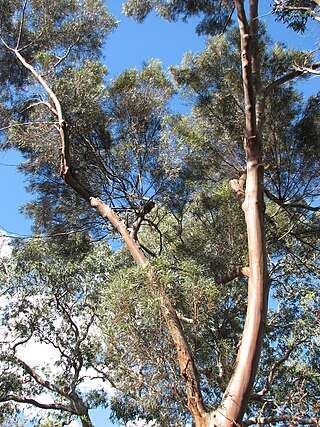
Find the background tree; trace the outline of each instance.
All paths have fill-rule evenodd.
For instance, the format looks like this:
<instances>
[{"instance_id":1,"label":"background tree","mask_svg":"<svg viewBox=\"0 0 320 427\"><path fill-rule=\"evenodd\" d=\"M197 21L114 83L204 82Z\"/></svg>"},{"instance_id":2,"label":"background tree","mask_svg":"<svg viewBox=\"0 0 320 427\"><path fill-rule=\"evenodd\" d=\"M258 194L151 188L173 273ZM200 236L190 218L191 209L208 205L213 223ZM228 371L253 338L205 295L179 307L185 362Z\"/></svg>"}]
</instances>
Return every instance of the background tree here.
<instances>
[{"instance_id":1,"label":"background tree","mask_svg":"<svg viewBox=\"0 0 320 427\"><path fill-rule=\"evenodd\" d=\"M2 404L3 414L14 412L19 413L20 404L31 405L44 411L33 421L44 425L47 418L53 422L69 422L77 416L84 427L92 426L88 410L96 406L106 404L109 385L100 381L101 389L87 390L84 384L102 377L94 369L102 344L98 337L98 316L101 294L108 272L106 257L110 252L110 248L103 246L99 247L99 256L92 250L85 257L82 251L72 253L72 257L60 246L54 250L56 246L33 240L24 246L20 245L18 254L11 259L2 275L2 293L3 307L1 313L1 350L0 375L1 387L0 402L7 402L7 406ZM46 360L33 361L33 353L42 349L48 356ZM69 238L69 242L80 248L84 244L76 238ZM94 270L95 280L91 279ZM22 411L21 418L25 417Z\"/></svg>"}]
</instances>

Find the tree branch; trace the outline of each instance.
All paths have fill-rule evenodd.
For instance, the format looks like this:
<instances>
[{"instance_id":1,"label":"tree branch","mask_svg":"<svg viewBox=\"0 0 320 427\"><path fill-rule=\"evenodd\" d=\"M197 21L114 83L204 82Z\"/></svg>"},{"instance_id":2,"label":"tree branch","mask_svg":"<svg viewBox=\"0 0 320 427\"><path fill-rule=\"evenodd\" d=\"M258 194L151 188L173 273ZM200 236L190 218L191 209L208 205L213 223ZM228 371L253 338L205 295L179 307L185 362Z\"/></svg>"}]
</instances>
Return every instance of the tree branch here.
<instances>
[{"instance_id":1,"label":"tree branch","mask_svg":"<svg viewBox=\"0 0 320 427\"><path fill-rule=\"evenodd\" d=\"M237 266L234 270L230 271L224 276L217 281L218 284L226 284L230 282L236 278L241 277L249 277L250 273L250 271L249 267L247 267Z\"/></svg>"},{"instance_id":2,"label":"tree branch","mask_svg":"<svg viewBox=\"0 0 320 427\"><path fill-rule=\"evenodd\" d=\"M301 66L297 64L294 64L295 69L302 72L303 74L306 73L314 74L320 76L320 70L319 70L312 68L304 66ZM319 19L320 21L320 18Z\"/></svg>"},{"instance_id":3,"label":"tree branch","mask_svg":"<svg viewBox=\"0 0 320 427\"><path fill-rule=\"evenodd\" d=\"M141 226L142 223L145 218L146 215L151 212L151 211L155 206L155 204L153 200L149 200L148 202L141 207L138 216L137 220L133 223L131 228L130 230L130 234L135 241L137 241L137 235Z\"/></svg>"},{"instance_id":4,"label":"tree branch","mask_svg":"<svg viewBox=\"0 0 320 427\"><path fill-rule=\"evenodd\" d=\"M302 209L315 212L319 212L320 210L320 206L311 206L306 204L306 205L299 203L286 203L281 200L272 194L268 189L264 188L265 193L268 198L279 206L285 209L285 210L293 208L300 209Z\"/></svg>"},{"instance_id":5,"label":"tree branch","mask_svg":"<svg viewBox=\"0 0 320 427\"><path fill-rule=\"evenodd\" d=\"M260 391L256 394L257 397L261 397L265 396L270 389L272 383L274 379L277 369L286 361L287 361L293 351L301 344L305 342L310 338L306 337L296 342L288 348L288 349L283 356L272 365L268 378L266 382L266 386ZM254 399L255 395L253 395Z\"/></svg>"},{"instance_id":6,"label":"tree branch","mask_svg":"<svg viewBox=\"0 0 320 427\"><path fill-rule=\"evenodd\" d=\"M12 356L9 360L11 360L13 364L14 363L19 364L25 372L29 374L36 382L44 387L49 390L59 394L59 395L63 396L69 400L70 400L68 393L65 392L60 388L41 377L39 374L26 363L22 360L16 356Z\"/></svg>"},{"instance_id":7,"label":"tree branch","mask_svg":"<svg viewBox=\"0 0 320 427\"><path fill-rule=\"evenodd\" d=\"M302 75L305 74L312 72L316 70L320 67L320 62L315 62L317 63L312 64L307 70L302 67L302 69L298 70L297 69L285 75L271 83L263 89L262 88L262 93L265 97L266 96L275 88Z\"/></svg>"},{"instance_id":8,"label":"tree branch","mask_svg":"<svg viewBox=\"0 0 320 427\"><path fill-rule=\"evenodd\" d=\"M34 399L25 397L22 397L15 394L6 394L8 395L1 397L0 395L0 401L1 403L10 401L14 401L20 403L30 404L41 409L58 410L65 411L76 415L75 411L70 408L70 407L60 404L53 403L47 404L41 403Z\"/></svg>"},{"instance_id":9,"label":"tree branch","mask_svg":"<svg viewBox=\"0 0 320 427\"><path fill-rule=\"evenodd\" d=\"M78 36L75 42L70 45L67 49L64 55L60 57L58 57L58 59L56 63L54 65L55 68L61 64L69 55L73 47L79 42L80 38L80 36Z\"/></svg>"},{"instance_id":10,"label":"tree branch","mask_svg":"<svg viewBox=\"0 0 320 427\"><path fill-rule=\"evenodd\" d=\"M281 10L296 11L309 12L313 19L318 20L316 21L320 22L320 17L317 12L310 7L304 6L291 6L287 5L282 1L275 1L276 5L274 9L277 13L278 10L283 11ZM320 1L318 0L313 0L313 2L320 6Z\"/></svg>"},{"instance_id":11,"label":"tree branch","mask_svg":"<svg viewBox=\"0 0 320 427\"><path fill-rule=\"evenodd\" d=\"M152 272L149 275L149 282L152 287L155 286L158 293L164 317L177 351L181 375L184 381L186 388L188 403L188 408L193 418L196 427L205 426L208 415L205 410L201 391L199 378L192 352L187 340L179 318L168 297L156 273Z\"/></svg>"},{"instance_id":12,"label":"tree branch","mask_svg":"<svg viewBox=\"0 0 320 427\"><path fill-rule=\"evenodd\" d=\"M242 426L246 427L249 426L256 425L254 426L261 425L267 425L272 424L276 425L281 422L287 421L293 423L289 425L305 425L318 426L319 420L320 419L312 418L303 418L297 417L293 415L281 415L283 416L265 417L261 417L251 418L242 423Z\"/></svg>"},{"instance_id":13,"label":"tree branch","mask_svg":"<svg viewBox=\"0 0 320 427\"><path fill-rule=\"evenodd\" d=\"M246 144L255 150L259 150L260 147L255 143L256 139L256 122L255 99L254 77L252 67L251 44L250 40L251 36L251 31L247 19L243 0L235 0L234 2L236 7L238 18L238 22L241 39L241 52L242 74L245 103L246 121L246 138L247 136ZM252 3L256 3L256 1L250 1L250 12L252 13L255 8ZM251 16L251 21L254 17L258 21L256 16ZM255 22L255 26L257 26L259 22Z\"/></svg>"},{"instance_id":14,"label":"tree branch","mask_svg":"<svg viewBox=\"0 0 320 427\"><path fill-rule=\"evenodd\" d=\"M18 36L16 45L16 49L18 49L20 45L22 34L24 24L25 14L26 9L28 0L25 0L23 5L21 18L20 20Z\"/></svg>"}]
</instances>

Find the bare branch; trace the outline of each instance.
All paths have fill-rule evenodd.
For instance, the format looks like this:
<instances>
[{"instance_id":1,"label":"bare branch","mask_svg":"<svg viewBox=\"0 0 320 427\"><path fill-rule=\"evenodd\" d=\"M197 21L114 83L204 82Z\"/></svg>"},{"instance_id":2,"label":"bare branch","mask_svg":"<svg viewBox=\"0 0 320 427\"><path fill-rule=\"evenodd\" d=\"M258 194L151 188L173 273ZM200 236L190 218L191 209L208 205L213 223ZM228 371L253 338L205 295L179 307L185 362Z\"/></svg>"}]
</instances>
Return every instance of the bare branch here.
<instances>
[{"instance_id":1,"label":"bare branch","mask_svg":"<svg viewBox=\"0 0 320 427\"><path fill-rule=\"evenodd\" d=\"M20 44L22 35L23 28L25 16L25 13L27 5L28 0L25 0L23 5L21 18L19 28L18 37L15 50L16 49L19 49Z\"/></svg>"},{"instance_id":2,"label":"bare branch","mask_svg":"<svg viewBox=\"0 0 320 427\"><path fill-rule=\"evenodd\" d=\"M303 73L308 73L318 75L320 75L320 70L314 69L309 67L301 66L297 64L294 64L294 68L299 71ZM319 16L319 20L320 22L320 18Z\"/></svg>"},{"instance_id":3,"label":"bare branch","mask_svg":"<svg viewBox=\"0 0 320 427\"><path fill-rule=\"evenodd\" d=\"M19 364L25 372L29 374L37 383L49 390L59 394L60 395L65 397L70 400L70 399L67 393L65 392L60 388L46 380L42 377L37 372L21 359L15 356L11 357L11 359L13 363L15 363Z\"/></svg>"},{"instance_id":4,"label":"bare branch","mask_svg":"<svg viewBox=\"0 0 320 427\"><path fill-rule=\"evenodd\" d=\"M266 386L262 390L257 393L256 394L257 397L262 397L269 391L277 370L283 363L287 361L291 354L297 347L303 343L305 343L309 338L310 337L306 337L304 338L299 340L294 343L294 344L290 346L283 356L272 365L266 384ZM253 399L254 397L256 395L253 395Z\"/></svg>"},{"instance_id":5,"label":"bare branch","mask_svg":"<svg viewBox=\"0 0 320 427\"><path fill-rule=\"evenodd\" d=\"M155 206L155 204L153 200L149 200L146 204L142 206L138 214L138 218L137 219L133 224L130 230L130 234L134 240L137 240L137 235L143 221L146 215L151 212L151 211Z\"/></svg>"},{"instance_id":6,"label":"bare branch","mask_svg":"<svg viewBox=\"0 0 320 427\"><path fill-rule=\"evenodd\" d=\"M302 209L315 212L319 212L320 211L320 207L318 206L311 206L307 204L297 203L287 203L282 201L271 193L268 189L264 188L264 191L267 197L272 201L281 207L286 210L294 208L298 209Z\"/></svg>"},{"instance_id":7,"label":"bare branch","mask_svg":"<svg viewBox=\"0 0 320 427\"><path fill-rule=\"evenodd\" d=\"M180 318L178 319L187 323L192 324L194 323L194 319L185 317L184 315L176 310L177 317Z\"/></svg>"},{"instance_id":8,"label":"bare branch","mask_svg":"<svg viewBox=\"0 0 320 427\"><path fill-rule=\"evenodd\" d=\"M21 113L28 110L29 109L37 106L38 105L44 105L55 115L56 115L56 111L49 102L48 102L41 100L41 101L30 104L25 108L19 111Z\"/></svg>"},{"instance_id":9,"label":"bare branch","mask_svg":"<svg viewBox=\"0 0 320 427\"><path fill-rule=\"evenodd\" d=\"M55 113L58 118L59 122L62 122L63 120L61 104L55 94L48 85L41 75L37 72L33 66L26 61L19 51L20 50L10 48L6 43L5 45L6 47L13 52L25 68L29 70L41 85L48 95L49 97L52 101L55 107L54 113Z\"/></svg>"},{"instance_id":10,"label":"bare branch","mask_svg":"<svg viewBox=\"0 0 320 427\"><path fill-rule=\"evenodd\" d=\"M5 402L14 401L19 403L23 403L30 404L41 409L58 410L64 411L68 412L72 414L75 414L74 410L73 410L69 407L65 405L53 403L46 404L38 402L37 400L30 398L19 396L15 394L6 394L8 395L1 397L0 395L0 401L1 403Z\"/></svg>"},{"instance_id":11,"label":"bare branch","mask_svg":"<svg viewBox=\"0 0 320 427\"><path fill-rule=\"evenodd\" d=\"M89 200L91 207L96 208L102 217L108 219L120 234L125 242L133 257L137 264L143 267L148 266L148 261L140 248L130 234L126 226L120 219L112 209L101 200L95 197L90 197Z\"/></svg>"},{"instance_id":12,"label":"bare branch","mask_svg":"<svg viewBox=\"0 0 320 427\"><path fill-rule=\"evenodd\" d=\"M73 47L77 44L80 39L80 36L78 36L75 42L70 45L67 49L66 53L63 56L59 57L57 61L54 65L55 68L61 64L69 55Z\"/></svg>"}]
</instances>

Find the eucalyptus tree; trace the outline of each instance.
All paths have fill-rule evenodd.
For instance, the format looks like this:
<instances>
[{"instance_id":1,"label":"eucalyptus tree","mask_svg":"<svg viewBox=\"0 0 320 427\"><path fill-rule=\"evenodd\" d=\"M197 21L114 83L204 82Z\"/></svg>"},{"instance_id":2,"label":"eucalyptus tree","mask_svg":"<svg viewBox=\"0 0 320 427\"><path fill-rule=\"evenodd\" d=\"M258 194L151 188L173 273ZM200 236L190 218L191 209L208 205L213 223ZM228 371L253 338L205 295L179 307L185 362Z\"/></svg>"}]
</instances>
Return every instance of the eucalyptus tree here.
<instances>
[{"instance_id":1,"label":"eucalyptus tree","mask_svg":"<svg viewBox=\"0 0 320 427\"><path fill-rule=\"evenodd\" d=\"M168 178L161 178L160 168L153 165L153 158L160 158L159 151L161 122L172 88L157 64L146 65L140 75L134 70L119 77L110 88L104 114L101 110L100 97L104 91L102 85L103 67L95 61L101 47L102 37L115 27L115 20L108 15L104 6L99 2L46 2L9 2L7 9L2 5L4 17L1 28L2 54L3 59L11 55L15 62L13 70L19 74L20 79L12 81L4 74L2 83L12 97L3 103L3 120L7 119L11 112L12 121L6 126L9 131L7 147L18 147L29 161L24 168L34 174L30 190L41 190L38 211L47 222L46 211L51 213L51 223L65 220L65 206L69 207L72 216L67 220L73 224L83 215L83 224L86 220L81 198L100 213L101 218L108 219L123 238L133 257L141 267L146 267L148 261L138 242L137 235L142 222L155 204L150 197L159 191L159 185ZM150 288L161 301L162 310L175 341L185 356L185 368L193 374L195 367L180 322L156 274L146 273ZM115 211L129 210L128 223L121 222ZM76 196L67 188L56 185L59 174L75 192ZM170 170L170 160L162 149L163 164ZM106 201L110 200L112 207L97 196L102 190L106 195ZM110 131L116 143L111 147ZM60 170L56 171L57 159L60 164ZM173 147L166 147L167 154ZM128 138L132 149L128 150Z\"/></svg>"},{"instance_id":2,"label":"eucalyptus tree","mask_svg":"<svg viewBox=\"0 0 320 427\"><path fill-rule=\"evenodd\" d=\"M280 74L264 81L262 73L261 42L259 31L259 1L224 1L220 2L212 1L197 2L171 1L138 2L128 0L124 9L126 13L142 21L153 8L159 15L167 19L174 20L181 16L185 19L194 15L200 15L202 19L198 27L198 31L213 34L220 30L223 21L223 31L229 25L234 10L238 23L238 36L240 44L239 65L242 69L242 77L243 93L240 101L243 111L242 131L238 133L238 139L242 137L244 147L242 159L245 169L240 178L232 179L230 183L244 213L247 229L249 261L248 286L248 305L246 321L233 372L220 406L210 416L204 407L201 392L198 387L187 387L193 383L193 377L184 376L188 395L188 406L196 425L235 425L241 421L246 410L257 371L265 330L269 288L269 276L267 266L267 251L266 247L263 191L264 185L263 132L266 119L266 105L271 96L284 84L303 74L304 69L316 70L320 64L312 63L312 55L306 56L300 67L286 67L277 69Z\"/></svg>"},{"instance_id":3,"label":"eucalyptus tree","mask_svg":"<svg viewBox=\"0 0 320 427\"><path fill-rule=\"evenodd\" d=\"M265 411L271 417L247 419L246 424L290 422L293 417L286 405L293 400L281 392L277 393L284 409L282 414L266 399L279 369L296 352L297 344L282 357L272 349L276 340L271 338L263 354L265 365L264 376L256 377L265 329L269 285L263 192L285 212L270 229L275 255L281 229L291 237L298 231L290 228L291 212L298 213L304 229L317 230L317 209L310 205L310 184L307 178L298 193L286 183L303 171L298 164L303 150L296 132L315 120L316 112L307 113L293 132L293 119L282 122L274 113L265 117L280 101L283 106L286 98L294 104L294 93L279 89L281 85L303 74L306 68L315 71L318 65L312 63L312 55L288 54L280 47L273 51L274 60L265 65L264 40L259 32L258 1L249 1L248 15L243 1L166 2L128 1L124 10L142 21L154 6L160 15L170 20L202 14L198 31L210 34L228 29L235 11L240 25L230 50L222 37L216 55L225 66L219 70L216 63L207 65L218 74L205 73L206 59L202 70L196 63L173 71L176 81L195 93L198 128L189 122L168 117L168 101L175 90L157 63L146 64L141 71L131 70L123 73L105 88L104 83L105 68L97 61L102 37L116 25L100 2L12 2L3 10L1 55L4 63L12 65L13 78L4 70L2 81L6 95L1 110L7 129L7 146L18 147L24 154L27 162L23 167L30 175L30 189L38 192L38 202L27 207L27 212L36 218L36 228L53 232L90 227L92 234L113 236L113 229L104 226L105 219L115 228L141 271L128 266L127 252L121 249L118 255L125 258L115 274L114 289L126 298L106 298L105 314L110 303L117 322L105 321L106 344L110 335L115 343L111 359L105 358L105 365L114 367L110 377L119 393L112 406L118 418L128 419L138 414L157 419L164 425L183 425L190 413L195 426L231 426L241 424L243 416ZM231 186L244 213L244 219L232 206L228 220L228 233L223 233L224 216L218 210L219 204L228 207L233 203L228 191L214 186L218 179L232 178ZM291 147L297 146L295 162L285 161L292 169L283 173L281 136L289 138L288 125L292 132ZM313 425L317 422L310 414L316 413L316 405L294 415L301 423L305 415ZM302 342L317 359L311 332L304 329L305 338ZM302 242L301 234L295 247L303 252L315 242ZM267 158L272 162L268 180L263 181L263 170ZM264 129L272 129L268 147L263 151ZM198 159L209 152L208 160L218 156L209 168ZM126 392L121 371L129 373L131 389ZM302 310L300 325L308 326L307 310ZM247 317L243 281L248 280ZM200 323L199 307L201 303L205 313L212 311L212 318L204 314ZM237 277L237 282L222 290L215 285L227 284ZM312 172L317 169L317 161L314 156L310 164ZM148 358L136 349L148 347ZM279 274L287 274L286 265L277 269ZM290 284L295 283L291 270L287 277ZM140 394L132 392L133 384L138 384ZM291 58L301 66L291 69ZM253 392L255 378L261 388ZM205 146L204 150L191 146L195 143ZM117 302L124 321L116 312ZM272 365L275 352L280 359ZM246 318L240 344L241 326ZM156 366L164 367L162 377ZM287 336L283 341L283 347L291 338ZM61 177L68 186L59 185ZM151 262L161 251L164 255ZM212 50L220 42L215 38ZM145 335L152 345L146 346ZM249 245L244 245L246 232ZM211 116L204 113L213 108ZM287 375L289 384L294 377ZM166 401L165 412L160 409ZM289 105L290 115L295 108ZM157 308L165 319L163 323Z\"/></svg>"}]
</instances>

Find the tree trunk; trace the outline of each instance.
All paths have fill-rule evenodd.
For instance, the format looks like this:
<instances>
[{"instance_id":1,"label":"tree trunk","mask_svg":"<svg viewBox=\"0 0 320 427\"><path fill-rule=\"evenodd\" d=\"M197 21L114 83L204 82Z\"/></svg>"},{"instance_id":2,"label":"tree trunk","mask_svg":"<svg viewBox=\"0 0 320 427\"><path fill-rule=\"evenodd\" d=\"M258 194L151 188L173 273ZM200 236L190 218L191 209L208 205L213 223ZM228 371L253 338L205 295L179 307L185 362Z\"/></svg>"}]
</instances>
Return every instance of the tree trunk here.
<instances>
[{"instance_id":1,"label":"tree trunk","mask_svg":"<svg viewBox=\"0 0 320 427\"><path fill-rule=\"evenodd\" d=\"M258 27L257 10L258 0L250 0L250 25L248 24L244 7L244 2L240 0L235 0L235 5L237 10L239 27L241 38L241 56L246 118L246 130L245 147L247 167L246 172L246 181L245 196L242 202L242 208L244 212L247 228L249 260L248 301L246 319L240 347L238 353L234 371L224 395L221 405L212 416L210 426L227 427L234 427L240 423L246 410L254 381L257 372L265 329L268 301L269 277L268 278L264 222L263 179L263 167L261 163L261 123L257 127L257 115L261 122L261 113L256 111L256 92L259 81L259 71L257 50L252 55L251 48L256 42Z\"/></svg>"},{"instance_id":2,"label":"tree trunk","mask_svg":"<svg viewBox=\"0 0 320 427\"><path fill-rule=\"evenodd\" d=\"M151 288L153 288L161 305L163 315L177 352L181 376L185 384L188 406L189 411L193 418L193 423L194 427L206 427L208 424L209 414L205 411L198 374L193 355L182 326L177 314L158 277L156 272L148 273L148 281Z\"/></svg>"},{"instance_id":3,"label":"tree trunk","mask_svg":"<svg viewBox=\"0 0 320 427\"><path fill-rule=\"evenodd\" d=\"M94 426L89 416L89 415L88 411L85 415L81 416L79 416L81 422L81 426L84 427L94 427Z\"/></svg>"},{"instance_id":4,"label":"tree trunk","mask_svg":"<svg viewBox=\"0 0 320 427\"><path fill-rule=\"evenodd\" d=\"M266 253L265 248L263 204L261 182L261 168L258 163L251 161L247 167L246 199L243 205L247 226L250 270L248 284L248 297L247 314L241 343L237 357L234 372L225 393L220 408L215 412L213 425L221 427L232 427L241 421L247 406L256 374L265 330L268 301L268 294L269 282L266 264Z\"/></svg>"}]
</instances>

